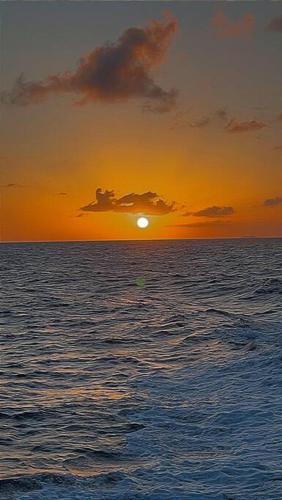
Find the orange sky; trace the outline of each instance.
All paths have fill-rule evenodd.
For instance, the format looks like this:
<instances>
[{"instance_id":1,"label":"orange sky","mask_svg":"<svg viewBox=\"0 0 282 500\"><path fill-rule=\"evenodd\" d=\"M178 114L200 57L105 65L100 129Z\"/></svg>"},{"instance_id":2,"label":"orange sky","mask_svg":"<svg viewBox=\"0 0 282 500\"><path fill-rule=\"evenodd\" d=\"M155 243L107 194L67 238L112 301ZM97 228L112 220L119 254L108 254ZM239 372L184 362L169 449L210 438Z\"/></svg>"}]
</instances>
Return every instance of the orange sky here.
<instances>
[{"instance_id":1,"label":"orange sky","mask_svg":"<svg viewBox=\"0 0 282 500\"><path fill-rule=\"evenodd\" d=\"M200 6L193 3L171 4L171 15L163 17L161 5L147 2L143 5L117 4L113 7L117 14L113 21L110 11L100 4L83 4L78 14L77 5L46 3L41 9L34 3L24 6L2 5L4 49L2 95L1 195L2 213L1 231L3 241L189 238L209 238L282 235L282 187L281 96L281 74L279 60L282 35L264 29L271 19L277 17L277 6L269 4L224 5L224 29L218 27L218 11L206 2ZM145 205L140 214L148 215L150 225L145 231L136 227L137 213L131 204L126 212L118 213L119 199L128 194L140 195L147 192L158 193L153 203L160 199L168 206L174 203L170 213L149 216ZM113 206L105 211L95 205L96 188L115 191ZM118 73L120 80L116 84L112 60L108 79L103 79L98 68L112 57L123 64ZM125 60L127 47L131 47L142 33L142 49L132 51L132 58ZM136 83L136 60L142 58L144 73ZM23 71L28 84L22 83L12 90L16 79ZM92 54L77 71L79 57ZM45 78L54 74L61 81L55 85ZM221 211L213 215L204 215L212 207L218 207ZM157 43L158 56L152 55L152 43ZM105 54L105 41L115 42ZM81 107L73 103L79 99L88 100ZM94 211L80 210L93 202ZM141 29L137 33L125 30L135 26ZM150 28L152 19L158 19L157 27ZM169 36L162 34L172 22ZM56 7L56 24L51 25ZM30 31L33 36L33 45L27 36ZM64 76L67 69L72 77ZM251 23L245 18L253 15Z\"/></svg>"}]
</instances>

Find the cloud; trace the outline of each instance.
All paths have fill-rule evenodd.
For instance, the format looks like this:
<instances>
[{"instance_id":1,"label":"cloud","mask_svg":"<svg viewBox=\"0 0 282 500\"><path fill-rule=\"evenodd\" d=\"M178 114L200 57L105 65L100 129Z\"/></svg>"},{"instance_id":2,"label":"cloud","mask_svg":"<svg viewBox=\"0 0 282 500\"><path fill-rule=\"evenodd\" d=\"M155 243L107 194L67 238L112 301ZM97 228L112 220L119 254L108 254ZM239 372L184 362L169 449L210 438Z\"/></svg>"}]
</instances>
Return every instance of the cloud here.
<instances>
[{"instance_id":1,"label":"cloud","mask_svg":"<svg viewBox=\"0 0 282 500\"><path fill-rule=\"evenodd\" d=\"M216 117L217 117L223 121L227 121L228 119L228 113L226 109L224 108L219 108L215 113Z\"/></svg>"},{"instance_id":2,"label":"cloud","mask_svg":"<svg viewBox=\"0 0 282 500\"><path fill-rule=\"evenodd\" d=\"M143 213L149 215L164 215L175 211L175 203L168 203L161 198L158 194L150 191L142 194L131 193L125 195L120 198L116 198L114 191L103 190L99 187L96 191L96 200L85 206L81 207L81 211L92 212L107 212L109 211L121 213Z\"/></svg>"},{"instance_id":3,"label":"cloud","mask_svg":"<svg viewBox=\"0 0 282 500\"><path fill-rule=\"evenodd\" d=\"M7 184L1 185L1 187L6 188L13 188L22 187L22 185L21 184L13 183L9 183Z\"/></svg>"},{"instance_id":4,"label":"cloud","mask_svg":"<svg viewBox=\"0 0 282 500\"><path fill-rule=\"evenodd\" d=\"M268 207L272 207L277 206L282 204L282 197L276 197L274 198L266 199L263 203L264 206Z\"/></svg>"},{"instance_id":5,"label":"cloud","mask_svg":"<svg viewBox=\"0 0 282 500\"><path fill-rule=\"evenodd\" d=\"M221 122L225 122L229 119L227 110L224 108L220 108L211 113L206 115L206 116L199 118L190 124L191 127L197 128L201 128L205 127L213 122L215 118L219 119Z\"/></svg>"},{"instance_id":6,"label":"cloud","mask_svg":"<svg viewBox=\"0 0 282 500\"><path fill-rule=\"evenodd\" d=\"M211 119L208 115L207 117L203 117L191 123L190 126L194 128L202 128L206 126L211 122Z\"/></svg>"},{"instance_id":7,"label":"cloud","mask_svg":"<svg viewBox=\"0 0 282 500\"><path fill-rule=\"evenodd\" d=\"M282 32L282 16L278 17L276 17L272 19L271 20L267 26L267 31L278 32Z\"/></svg>"},{"instance_id":8,"label":"cloud","mask_svg":"<svg viewBox=\"0 0 282 500\"><path fill-rule=\"evenodd\" d=\"M282 111L278 116L278 120L281 121L282 121Z\"/></svg>"},{"instance_id":9,"label":"cloud","mask_svg":"<svg viewBox=\"0 0 282 500\"><path fill-rule=\"evenodd\" d=\"M190 216L190 215L198 217L222 217L226 216L233 215L235 211L234 211L233 207L229 206L222 206L224 207L216 206L212 206L195 212L188 212L182 215L186 216Z\"/></svg>"},{"instance_id":10,"label":"cloud","mask_svg":"<svg viewBox=\"0 0 282 500\"><path fill-rule=\"evenodd\" d=\"M212 220L214 221L203 221L192 223L184 224L180 224L168 225L165 227L178 228L193 228L210 227L223 225L230 224L230 221L216 220Z\"/></svg>"},{"instance_id":11,"label":"cloud","mask_svg":"<svg viewBox=\"0 0 282 500\"><path fill-rule=\"evenodd\" d=\"M168 111L174 107L177 92L173 89L166 91L152 79L151 71L162 63L172 39L177 30L177 21L170 14L166 13L164 20L153 20L143 28L133 27L124 31L117 41L97 47L88 54L82 57L77 67L73 72L67 71L49 76L42 80L36 81L26 81L22 75L18 78L12 91L2 93L1 100L5 103L19 105L25 105L42 102L51 95L73 94L79 97L75 104L84 105L91 102L114 102L127 100L131 98L140 98L148 100L152 109L162 112Z\"/></svg>"},{"instance_id":12,"label":"cloud","mask_svg":"<svg viewBox=\"0 0 282 500\"><path fill-rule=\"evenodd\" d=\"M255 120L244 121L242 122L233 119L226 125L225 130L228 132L233 133L237 133L253 131L262 129L262 128L266 127L266 123Z\"/></svg>"},{"instance_id":13,"label":"cloud","mask_svg":"<svg viewBox=\"0 0 282 500\"><path fill-rule=\"evenodd\" d=\"M63 196L67 195L67 193L65 192L59 192L58 195Z\"/></svg>"},{"instance_id":14,"label":"cloud","mask_svg":"<svg viewBox=\"0 0 282 500\"><path fill-rule=\"evenodd\" d=\"M250 35L254 29L255 24L255 20L254 15L248 14L236 21L230 21L223 11L217 11L212 19L212 24L218 37L223 38L238 38Z\"/></svg>"}]
</instances>

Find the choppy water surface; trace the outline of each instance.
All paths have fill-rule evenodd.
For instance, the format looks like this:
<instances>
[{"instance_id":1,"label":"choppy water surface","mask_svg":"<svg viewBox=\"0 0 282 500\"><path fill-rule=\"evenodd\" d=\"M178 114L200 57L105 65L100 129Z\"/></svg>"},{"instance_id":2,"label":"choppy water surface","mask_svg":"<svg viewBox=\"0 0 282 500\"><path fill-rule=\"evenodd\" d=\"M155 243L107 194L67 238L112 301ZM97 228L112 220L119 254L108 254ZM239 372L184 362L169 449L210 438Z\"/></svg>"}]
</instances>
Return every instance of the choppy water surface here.
<instances>
[{"instance_id":1,"label":"choppy water surface","mask_svg":"<svg viewBox=\"0 0 282 500\"><path fill-rule=\"evenodd\" d=\"M282 239L270 240L187 241L92 243L6 244L1 246L2 287L1 328L1 380L0 413L1 439L0 500L99 500L256 499L282 499L282 407L282 275Z\"/></svg>"}]
</instances>

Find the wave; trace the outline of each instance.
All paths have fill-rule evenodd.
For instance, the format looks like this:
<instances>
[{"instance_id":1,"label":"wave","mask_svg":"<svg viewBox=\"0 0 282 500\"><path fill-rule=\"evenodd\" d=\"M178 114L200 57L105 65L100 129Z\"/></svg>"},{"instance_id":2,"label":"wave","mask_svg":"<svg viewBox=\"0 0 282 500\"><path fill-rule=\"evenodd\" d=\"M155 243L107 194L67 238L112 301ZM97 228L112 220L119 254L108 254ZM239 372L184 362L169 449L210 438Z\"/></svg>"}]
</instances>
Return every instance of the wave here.
<instances>
[{"instance_id":1,"label":"wave","mask_svg":"<svg viewBox=\"0 0 282 500\"><path fill-rule=\"evenodd\" d=\"M87 495L87 491L92 490L94 488L106 486L112 486L125 479L126 475L123 473L114 471L108 473L89 476L78 476L66 473L38 473L13 477L9 478L0 479L0 490L1 500L10 500L12 495L17 498L21 498L21 494L32 492L39 492L44 491L44 496L40 496L40 499L43 498L47 500L50 498L65 499L79 498L75 496L80 492L83 499L83 490ZM57 494L61 493L62 497L53 495L52 490L57 490ZM31 496L34 500L39 497Z\"/></svg>"},{"instance_id":2,"label":"wave","mask_svg":"<svg viewBox=\"0 0 282 500\"><path fill-rule=\"evenodd\" d=\"M268 294L282 294L282 279L278 278L269 278L265 280L264 280L262 284L254 290L255 295L256 294L263 294L261 295Z\"/></svg>"}]
</instances>

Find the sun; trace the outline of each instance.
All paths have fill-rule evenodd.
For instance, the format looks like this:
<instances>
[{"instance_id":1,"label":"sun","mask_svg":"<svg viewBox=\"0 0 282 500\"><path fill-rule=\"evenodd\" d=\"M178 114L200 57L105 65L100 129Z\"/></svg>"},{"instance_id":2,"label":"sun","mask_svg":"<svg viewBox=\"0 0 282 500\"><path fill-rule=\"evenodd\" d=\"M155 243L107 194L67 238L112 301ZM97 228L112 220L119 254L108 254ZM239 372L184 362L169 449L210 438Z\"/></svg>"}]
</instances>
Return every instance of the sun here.
<instances>
[{"instance_id":1,"label":"sun","mask_svg":"<svg viewBox=\"0 0 282 500\"><path fill-rule=\"evenodd\" d=\"M142 229L147 228L149 224L149 220L145 217L139 217L137 220L137 226Z\"/></svg>"}]
</instances>

